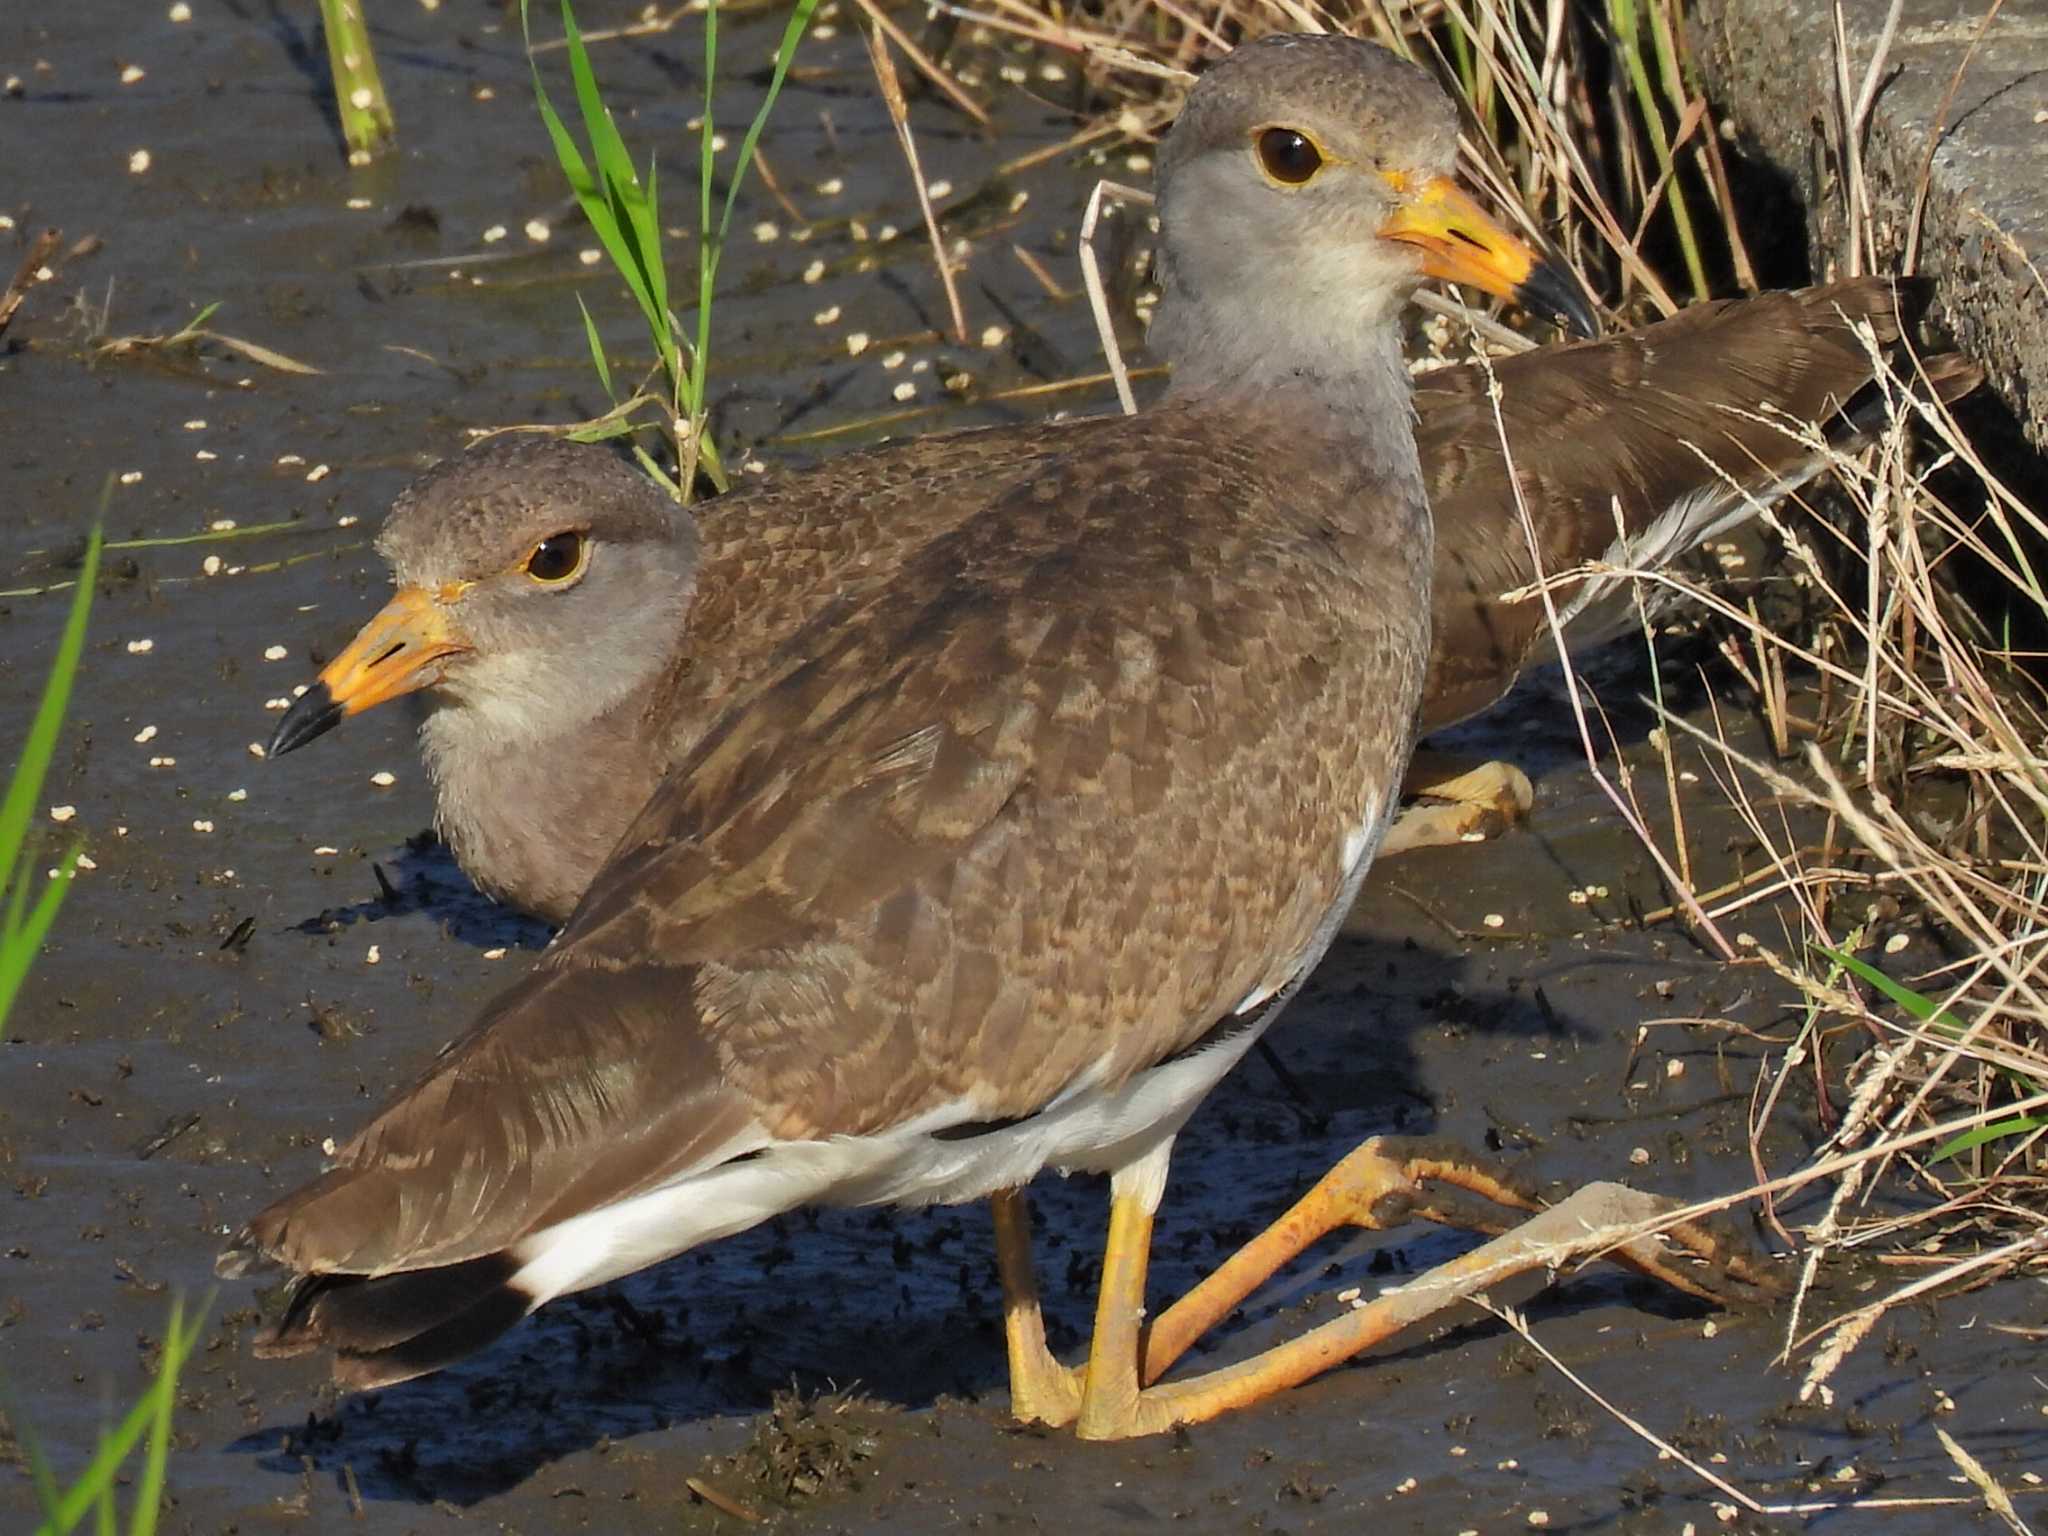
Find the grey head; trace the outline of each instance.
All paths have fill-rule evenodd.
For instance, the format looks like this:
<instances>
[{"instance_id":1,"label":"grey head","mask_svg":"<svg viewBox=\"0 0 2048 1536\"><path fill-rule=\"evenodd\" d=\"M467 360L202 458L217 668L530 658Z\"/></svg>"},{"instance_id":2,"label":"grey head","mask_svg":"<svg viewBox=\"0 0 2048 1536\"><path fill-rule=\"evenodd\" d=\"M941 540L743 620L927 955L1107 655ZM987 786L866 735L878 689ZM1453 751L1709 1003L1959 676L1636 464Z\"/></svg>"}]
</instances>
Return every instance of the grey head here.
<instances>
[{"instance_id":1,"label":"grey head","mask_svg":"<svg viewBox=\"0 0 2048 1536\"><path fill-rule=\"evenodd\" d=\"M554 439L522 437L488 443L430 469L400 493L376 542L400 590L329 665L280 723L271 754L300 746L352 714L408 692L427 688L432 716L457 711L477 746L505 750L570 731L649 687L675 653L695 591L700 548L695 521L662 490L606 449Z\"/></svg>"},{"instance_id":2,"label":"grey head","mask_svg":"<svg viewBox=\"0 0 2048 1536\"><path fill-rule=\"evenodd\" d=\"M1429 73L1371 42L1334 34L1289 34L1242 45L1202 74L1160 150L1156 180L1162 238L1159 268L1163 291L1152 333L1153 345L1172 362L1175 392L1250 393L1303 375L1379 377L1399 366L1394 318L1426 274L1467 282L1589 329L1591 316L1575 283L1492 223L1450 180L1457 147L1457 109Z\"/></svg>"}]
</instances>

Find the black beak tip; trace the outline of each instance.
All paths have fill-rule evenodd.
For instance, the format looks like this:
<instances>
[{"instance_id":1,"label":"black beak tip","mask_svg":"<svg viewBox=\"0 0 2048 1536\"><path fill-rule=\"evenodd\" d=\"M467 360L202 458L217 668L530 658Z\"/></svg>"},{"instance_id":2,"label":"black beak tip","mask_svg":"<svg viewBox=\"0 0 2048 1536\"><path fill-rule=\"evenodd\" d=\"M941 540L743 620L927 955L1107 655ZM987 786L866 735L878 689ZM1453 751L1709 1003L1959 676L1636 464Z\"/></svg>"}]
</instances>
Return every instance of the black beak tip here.
<instances>
[{"instance_id":1,"label":"black beak tip","mask_svg":"<svg viewBox=\"0 0 2048 1536\"><path fill-rule=\"evenodd\" d=\"M266 749L266 757L273 758L286 754L326 733L342 720L345 713L324 682L315 682L291 706L280 720Z\"/></svg>"},{"instance_id":2,"label":"black beak tip","mask_svg":"<svg viewBox=\"0 0 2048 1536\"><path fill-rule=\"evenodd\" d=\"M1579 339L1592 339L1599 335L1597 315L1586 292L1569 270L1556 261L1542 261L1534 268L1516 291L1516 300L1522 307L1553 319Z\"/></svg>"}]
</instances>

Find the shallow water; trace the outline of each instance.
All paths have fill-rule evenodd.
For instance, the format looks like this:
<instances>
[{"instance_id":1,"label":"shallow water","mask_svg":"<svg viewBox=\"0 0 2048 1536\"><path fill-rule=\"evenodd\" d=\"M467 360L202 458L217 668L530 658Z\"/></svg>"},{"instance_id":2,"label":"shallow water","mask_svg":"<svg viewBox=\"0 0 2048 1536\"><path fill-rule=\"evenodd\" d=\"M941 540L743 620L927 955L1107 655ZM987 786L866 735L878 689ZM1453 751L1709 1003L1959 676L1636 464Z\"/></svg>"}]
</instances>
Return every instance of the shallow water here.
<instances>
[{"instance_id":1,"label":"shallow water","mask_svg":"<svg viewBox=\"0 0 2048 1536\"><path fill-rule=\"evenodd\" d=\"M237 538L112 550L49 803L74 805L91 855L0 1055L0 1355L9 1425L75 1468L104 1420L139 1389L173 1290L204 1297L221 1239L426 1059L545 935L481 902L429 839L430 803L402 711L372 713L280 765L252 757L282 698L376 605L385 578L366 541L391 493L473 427L599 411L574 302L581 293L621 356L635 355L637 321L565 208L502 7L394 8L377 40L405 145L395 164L348 173L322 110L320 39L293 14L199 2L191 23L99 0L0 28L0 61L23 85L0 109L14 218L105 242L36 291L0 347L7 492L0 740L19 740L64 610L63 581L108 474L110 538L166 540L234 521ZM1711 1492L1601 1412L1476 1311L1253 1412L1160 1441L1110 1448L1008 1426L988 1223L968 1210L802 1214L548 1311L483 1355L432 1380L337 1404L313 1362L251 1361L252 1286L222 1286L184 1386L169 1528L437 1530L467 1518L522 1531L734 1528L684 1487L692 1474L771 1509L770 1491L725 1457L809 1433L766 1415L779 1386L861 1385L819 1462L854 1458L783 1523L839 1530L1021 1527L1453 1531L1722 1529ZM1664 1024L1631 1056L1638 1023L1681 1016L1781 1025L1787 999L1762 969L1719 967L1675 933L1600 926L1662 896L1579 765L1554 684L1540 681L1457 745L1519 758L1540 781L1530 829L1377 871L1372 937L1340 945L1273 1041L1306 1098L1250 1060L1184 1135L1159 1233L1155 1296L1172 1296L1361 1136L1390 1129L1493 1142L1553 1180L1619 1177L1689 1196L1748 1177L1747 1098L1757 1047L1723 1030ZM1092 170L1054 158L978 201L963 292L975 346L936 338L943 310L913 200L857 38L811 41L764 148L811 236L754 181L743 196L717 317L722 446L778 464L831 447L777 440L923 405L895 431L1106 406L1101 392L1012 405L949 406L940 379L965 370L985 392L1094 366L1085 306L1047 295L1012 246L1077 287L1071 235ZM2040 1347L1991 1327L2039 1309L2017 1285L1898 1316L1842 1370L1832 1408L1795 1409L1772 1318L1713 1314L1599 1270L1530 1301L1539 1336L1594 1386L1761 1498L1957 1495L1938 1422L2010 1482L2048 1450ZM966 200L999 164L1073 131L1060 82L995 87L1000 57L977 57L1002 129L992 140L928 98L912 109L927 173ZM680 223L699 44L683 32L600 45L597 64L637 146L658 145ZM1464 1239L1417 1229L1327 1248L1258 1300L1224 1354L1459 1248ZM1045 1180L1039 1250L1056 1345L1072 1351L1089 1317L1102 1188ZM215 326L315 364L319 376L278 375L231 356L92 362L75 311L108 306L114 333L169 332L217 298ZM1941 1532L1984 1517L1964 1508L1818 1517L1819 1528ZM1703 797L1689 812L1709 884L1742 854L1739 830ZM1816 1315L1907 1272L1839 1273ZM771 28L728 27L729 62L768 57ZM736 142L758 82L736 81L718 116ZM8 1529L32 1506L26 1475L0 1468ZM1795 1112L1764 1141L1774 1171L1796 1162ZM1602 668L1620 701L1642 687L1625 657ZM625 7L585 6L588 28L627 18Z\"/></svg>"}]
</instances>

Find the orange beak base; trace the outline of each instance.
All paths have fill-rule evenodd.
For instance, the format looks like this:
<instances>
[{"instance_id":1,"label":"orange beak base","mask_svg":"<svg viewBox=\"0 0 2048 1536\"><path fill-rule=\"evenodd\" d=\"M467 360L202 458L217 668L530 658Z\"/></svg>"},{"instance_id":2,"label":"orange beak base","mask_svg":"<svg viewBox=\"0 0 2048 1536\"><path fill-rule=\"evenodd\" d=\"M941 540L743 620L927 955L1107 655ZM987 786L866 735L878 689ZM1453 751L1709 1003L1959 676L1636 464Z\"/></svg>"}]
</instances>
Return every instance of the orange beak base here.
<instances>
[{"instance_id":1,"label":"orange beak base","mask_svg":"<svg viewBox=\"0 0 2048 1536\"><path fill-rule=\"evenodd\" d=\"M375 615L295 702L280 721L266 752L274 758L316 739L350 716L438 681L442 674L441 660L471 648L453 632L444 602L421 587L406 587Z\"/></svg>"},{"instance_id":2,"label":"orange beak base","mask_svg":"<svg viewBox=\"0 0 2048 1536\"><path fill-rule=\"evenodd\" d=\"M1423 272L1439 279L1474 286L1558 322L1577 336L1590 338L1598 333L1594 311L1583 289L1562 264L1541 257L1491 219L1468 194L1446 177L1437 177L1405 193L1393 216L1378 230L1382 238L1413 245L1423 252ZM1400 178L1390 178L1398 188L1406 186Z\"/></svg>"}]
</instances>

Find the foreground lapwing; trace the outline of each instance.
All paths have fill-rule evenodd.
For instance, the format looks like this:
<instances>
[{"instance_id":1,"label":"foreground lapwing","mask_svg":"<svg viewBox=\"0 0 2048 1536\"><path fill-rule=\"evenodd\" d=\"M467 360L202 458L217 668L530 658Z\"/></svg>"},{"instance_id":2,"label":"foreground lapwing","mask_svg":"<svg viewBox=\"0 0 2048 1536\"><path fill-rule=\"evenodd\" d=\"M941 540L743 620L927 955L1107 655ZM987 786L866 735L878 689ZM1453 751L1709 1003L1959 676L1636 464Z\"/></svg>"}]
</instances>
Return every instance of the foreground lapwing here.
<instances>
[{"instance_id":1,"label":"foreground lapwing","mask_svg":"<svg viewBox=\"0 0 2048 1536\"><path fill-rule=\"evenodd\" d=\"M792 634L823 607L887 587L908 558L979 510L977 496L929 494L929 485L995 483L1059 438L1052 429L948 435L880 449L686 512L606 451L552 440L498 440L437 466L401 494L377 541L401 588L280 720L269 750L286 753L371 705L424 688L430 701L421 737L437 796L437 822L462 868L483 891L558 923L566 918L636 813L731 700L754 685ZM1498 359L1502 423L1549 576L1598 560L1618 568L1653 567L1719 533L1825 467L1792 424L1818 423L1842 449L1871 424L1874 356L1899 349L1901 314L1918 306L1917 286L1873 278L1696 307L1641 331ZM1436 532L1430 658L1420 713L1424 736L1495 703L1551 646L1542 604L1502 600L1536 578L1481 367L1442 367L1416 380L1417 447ZM1404 813L1383 848L1462 833L1513 787L1507 770L1471 776L1466 802ZM1626 583L1615 579L1559 593L1574 647L1596 644L1636 621ZM1926 360L1927 375L1949 396L1974 383L1975 371L1953 356ZM1205 228L1199 205L1180 214Z\"/></svg>"},{"instance_id":2,"label":"foreground lapwing","mask_svg":"<svg viewBox=\"0 0 2048 1536\"><path fill-rule=\"evenodd\" d=\"M1388 1306L1221 1372L1145 1386L1237 1293L1300 1249L1300 1220L1261 1236L1147 1337L1141 1326L1149 1235L1177 1129L1291 998L1330 941L1384 833L1413 735L1428 659L1431 530L1395 325L1402 299L1428 268L1524 297L1559 294L1558 281L1450 186L1454 111L1426 75L1367 43L1321 36L1271 39L1239 49L1198 84L1159 158L1167 278L1157 327L1176 367L1168 398L1138 418L980 434L942 470L918 455L861 457L808 480L810 495L948 497L970 505L874 590L828 605L794 631L654 792L538 964L304 1186L256 1216L220 1262L227 1276L273 1261L300 1276L266 1352L330 1350L344 1386L397 1383L466 1355L555 1296L604 1282L805 1203L927 1203L996 1195L1016 1411L1108 1438L1204 1419L1303 1379L1437 1305L1425 1276ZM1095 1332L1085 1366L1068 1372L1044 1351L1011 1193L1047 1166L1108 1172L1112 1211ZM1497 1189L1447 1158L1367 1146L1308 1197L1368 1221L1430 1177ZM535 601L598 551L573 543L512 556Z\"/></svg>"}]
</instances>

